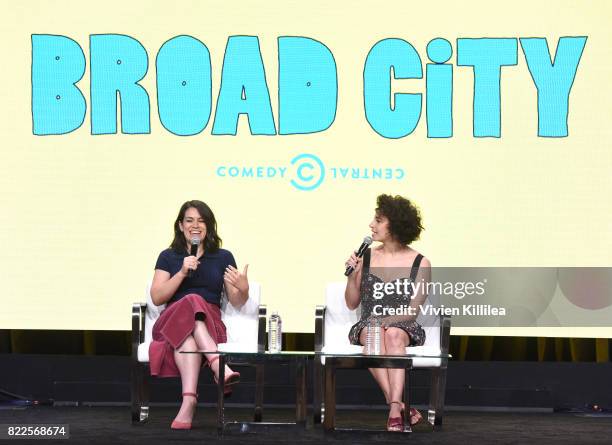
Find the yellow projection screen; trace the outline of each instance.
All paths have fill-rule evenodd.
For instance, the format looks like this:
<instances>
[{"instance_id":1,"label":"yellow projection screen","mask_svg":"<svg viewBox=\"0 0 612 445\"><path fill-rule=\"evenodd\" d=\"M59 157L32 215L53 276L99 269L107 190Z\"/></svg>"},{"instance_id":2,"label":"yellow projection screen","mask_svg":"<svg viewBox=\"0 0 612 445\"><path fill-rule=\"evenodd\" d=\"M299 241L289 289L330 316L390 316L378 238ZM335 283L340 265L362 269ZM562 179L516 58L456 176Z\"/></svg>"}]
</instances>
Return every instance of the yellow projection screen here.
<instances>
[{"instance_id":1,"label":"yellow projection screen","mask_svg":"<svg viewBox=\"0 0 612 445\"><path fill-rule=\"evenodd\" d=\"M313 332L314 305L323 303L325 283L343 280L344 261L366 234L379 193L406 195L421 208L425 230L414 247L428 257L435 268L554 268L541 315L554 314L556 322L520 330L506 326L453 328L455 334L611 337L612 297L608 268L612 263L612 149L612 90L610 6L607 1L576 1L440 2L223 1L109 1L94 3L70 1L14 1L3 6L1 195L2 294L1 329L130 329L130 303L142 300L159 252L170 244L174 219L182 202L201 198L214 210L224 247L233 252L239 266L249 263L249 278L262 284L262 302L281 314L287 332ZM563 286L561 268L589 268L599 293L596 304L576 304L576 286Z\"/></svg>"}]
</instances>

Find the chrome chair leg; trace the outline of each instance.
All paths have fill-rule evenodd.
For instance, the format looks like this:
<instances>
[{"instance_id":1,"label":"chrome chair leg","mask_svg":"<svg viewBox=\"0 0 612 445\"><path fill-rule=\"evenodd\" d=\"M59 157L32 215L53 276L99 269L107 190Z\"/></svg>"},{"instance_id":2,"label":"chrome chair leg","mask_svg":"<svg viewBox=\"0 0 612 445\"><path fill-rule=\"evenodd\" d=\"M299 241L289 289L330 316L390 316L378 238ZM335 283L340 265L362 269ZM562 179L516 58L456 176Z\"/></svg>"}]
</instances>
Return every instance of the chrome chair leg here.
<instances>
[{"instance_id":1,"label":"chrome chair leg","mask_svg":"<svg viewBox=\"0 0 612 445\"><path fill-rule=\"evenodd\" d=\"M255 396L255 405L254 416L253 418L255 422L262 422L263 416L263 409L264 387L264 365L262 364L255 365L256 371Z\"/></svg>"},{"instance_id":2,"label":"chrome chair leg","mask_svg":"<svg viewBox=\"0 0 612 445\"><path fill-rule=\"evenodd\" d=\"M436 429L441 428L443 421L443 417L446 381L446 367L441 367L437 369L432 369L431 374L430 403L428 414L428 421L432 427Z\"/></svg>"},{"instance_id":3,"label":"chrome chair leg","mask_svg":"<svg viewBox=\"0 0 612 445\"><path fill-rule=\"evenodd\" d=\"M132 373L131 384L131 411L132 423L140 423L148 420L149 410L149 384L147 372L147 368L143 363L132 363L131 375Z\"/></svg>"},{"instance_id":4,"label":"chrome chair leg","mask_svg":"<svg viewBox=\"0 0 612 445\"><path fill-rule=\"evenodd\" d=\"M325 394L324 398L325 414L323 420L324 429L327 431L333 431L335 428L336 400L336 374L332 363L327 363L324 367L325 373ZM327 358L327 362L330 362L329 358Z\"/></svg>"}]
</instances>

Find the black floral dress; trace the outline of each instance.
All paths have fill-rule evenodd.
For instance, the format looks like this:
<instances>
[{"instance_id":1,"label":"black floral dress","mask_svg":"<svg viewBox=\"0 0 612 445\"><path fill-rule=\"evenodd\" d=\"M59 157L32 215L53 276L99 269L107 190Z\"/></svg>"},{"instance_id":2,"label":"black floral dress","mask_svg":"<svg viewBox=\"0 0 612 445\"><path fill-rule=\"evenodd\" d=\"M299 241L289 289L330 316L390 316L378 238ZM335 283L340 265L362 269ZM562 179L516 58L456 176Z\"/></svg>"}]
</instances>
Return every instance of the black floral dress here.
<instances>
[{"instance_id":1,"label":"black floral dress","mask_svg":"<svg viewBox=\"0 0 612 445\"><path fill-rule=\"evenodd\" d=\"M360 290L361 312L361 318L356 324L352 326L349 332L349 339L352 345L360 345L359 337L362 329L369 324L372 318L378 318L382 320L387 315L374 315L375 306L380 305L384 308L391 308L398 309L411 303L412 288L407 285L407 292L384 293L379 299L375 298L375 283L385 283L381 278L370 271L370 263L371 249L368 248L364 255ZM406 332L410 339L410 346L420 346L424 344L425 340L425 332L419 323L414 320L399 320L388 324L388 326L400 328ZM415 282L420 265L423 256L419 253L412 264L409 281Z\"/></svg>"}]
</instances>

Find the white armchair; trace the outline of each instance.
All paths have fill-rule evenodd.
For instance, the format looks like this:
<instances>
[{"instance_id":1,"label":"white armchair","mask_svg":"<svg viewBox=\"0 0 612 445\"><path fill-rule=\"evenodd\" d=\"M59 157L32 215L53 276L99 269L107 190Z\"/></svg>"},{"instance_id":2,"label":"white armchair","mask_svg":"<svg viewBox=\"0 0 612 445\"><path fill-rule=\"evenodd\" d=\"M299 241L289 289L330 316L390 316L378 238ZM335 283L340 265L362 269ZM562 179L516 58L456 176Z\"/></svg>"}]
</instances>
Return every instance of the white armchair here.
<instances>
[{"instance_id":1,"label":"white armchair","mask_svg":"<svg viewBox=\"0 0 612 445\"><path fill-rule=\"evenodd\" d=\"M152 339L152 329L161 312L165 309L165 305L155 306L151 300L149 283L146 289L145 298L147 303L134 303L132 307L132 349L131 372L131 402L132 422L136 423L146 421L149 413L149 346ZM221 307L222 319L227 328L227 342L218 345L219 351L248 352L263 352L265 347L266 319L266 307L260 304L260 285L255 282L249 282L249 297L246 303L240 308L234 308L223 294Z\"/></svg>"},{"instance_id":2,"label":"white armchair","mask_svg":"<svg viewBox=\"0 0 612 445\"><path fill-rule=\"evenodd\" d=\"M441 426L443 413L446 381L447 357L437 357L448 354L450 335L450 318L436 315L425 315L421 313L417 319L425 331L426 335L425 345L419 346L411 346L406 348L407 354L425 355L421 357L414 357L412 361L412 367L419 369L429 369L432 375L431 379L430 402L428 413L428 420L432 426ZM327 284L325 306L317 306L315 316L315 351L323 353L352 354L360 354L363 350L363 346L350 344L348 337L349 330L360 318L361 305L355 310L351 310L346 306L344 295L346 282L335 282ZM324 416L323 394L325 390L324 386L323 371L325 363L325 357L321 355L320 360L315 360L314 393L313 403L315 423L321 423Z\"/></svg>"}]
</instances>

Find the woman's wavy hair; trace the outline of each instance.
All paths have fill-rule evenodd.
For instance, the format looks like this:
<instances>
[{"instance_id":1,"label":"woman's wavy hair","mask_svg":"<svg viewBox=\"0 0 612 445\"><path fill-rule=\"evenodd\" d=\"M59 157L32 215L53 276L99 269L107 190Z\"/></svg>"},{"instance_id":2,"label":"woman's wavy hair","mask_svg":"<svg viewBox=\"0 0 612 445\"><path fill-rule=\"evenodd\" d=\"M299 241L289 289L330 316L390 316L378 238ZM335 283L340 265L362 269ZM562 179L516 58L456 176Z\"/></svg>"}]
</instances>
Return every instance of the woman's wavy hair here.
<instances>
[{"instance_id":1,"label":"woman's wavy hair","mask_svg":"<svg viewBox=\"0 0 612 445\"><path fill-rule=\"evenodd\" d=\"M399 195L394 196L383 194L377 197L377 204L376 213L385 216L389 221L389 230L393 238L404 245L409 245L414 241L418 239L423 228L419 209L407 199Z\"/></svg>"},{"instance_id":2,"label":"woman's wavy hair","mask_svg":"<svg viewBox=\"0 0 612 445\"><path fill-rule=\"evenodd\" d=\"M197 200L192 200L184 203L181 207L174 224L174 238L170 247L177 252L184 253L188 247L187 242L183 233L180 229L179 223L183 222L186 211L190 208L195 208L203 219L206 227L206 234L203 247L206 252L216 252L222 246L222 241L217 232L217 227L216 220L212 211L208 205L201 201Z\"/></svg>"}]
</instances>

